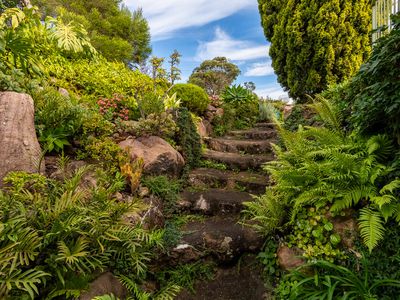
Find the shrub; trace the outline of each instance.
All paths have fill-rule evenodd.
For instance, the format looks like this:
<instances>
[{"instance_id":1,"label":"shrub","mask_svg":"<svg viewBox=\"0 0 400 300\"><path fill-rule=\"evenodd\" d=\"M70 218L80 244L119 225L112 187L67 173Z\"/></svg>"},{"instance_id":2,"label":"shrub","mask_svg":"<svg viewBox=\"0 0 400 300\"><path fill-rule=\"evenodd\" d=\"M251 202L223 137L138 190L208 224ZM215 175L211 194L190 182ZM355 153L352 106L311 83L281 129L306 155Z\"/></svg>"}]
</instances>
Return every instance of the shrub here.
<instances>
[{"instance_id":1,"label":"shrub","mask_svg":"<svg viewBox=\"0 0 400 300\"><path fill-rule=\"evenodd\" d=\"M55 78L58 85L64 87L81 95L90 95L96 97L113 97L114 93L125 97L128 101L131 97L135 100L140 98L144 95L152 90L152 82L149 76L143 74L138 71L133 71L127 68L123 63L113 62L109 62L104 59L100 58L96 61L82 60L69 61L61 57L56 59L49 59L47 66L48 75Z\"/></svg>"},{"instance_id":2,"label":"shrub","mask_svg":"<svg viewBox=\"0 0 400 300\"><path fill-rule=\"evenodd\" d=\"M149 115L145 118L141 118L137 123L132 129L133 133L137 136L158 136L162 138L167 140L173 144L174 144L173 139L178 129L177 125L174 120L172 115L166 112L162 112L161 114L156 114L154 113Z\"/></svg>"},{"instance_id":3,"label":"shrub","mask_svg":"<svg viewBox=\"0 0 400 300\"><path fill-rule=\"evenodd\" d=\"M177 98L181 99L182 103L181 104L182 106L187 108L191 111L198 114L202 114L206 109L210 102L209 98L206 92L200 87L196 85L192 84L175 84L170 91L171 95L175 93L177 94Z\"/></svg>"},{"instance_id":4,"label":"shrub","mask_svg":"<svg viewBox=\"0 0 400 300\"><path fill-rule=\"evenodd\" d=\"M77 101L72 98L62 96L57 90L48 87L42 91L35 92L33 96L35 103L35 120L36 128L38 132L39 140L43 144L46 151L50 152L53 150L59 151L63 150L64 146L69 145L73 137L81 132L85 109L75 102Z\"/></svg>"},{"instance_id":5,"label":"shrub","mask_svg":"<svg viewBox=\"0 0 400 300\"><path fill-rule=\"evenodd\" d=\"M121 96L116 94L112 96L114 97L108 98L103 98L99 99L97 103L99 107L99 111L106 119L110 121L121 120L128 120L129 118L129 110L125 104L124 98Z\"/></svg>"},{"instance_id":6,"label":"shrub","mask_svg":"<svg viewBox=\"0 0 400 300\"><path fill-rule=\"evenodd\" d=\"M278 126L283 141L284 147L273 146L278 160L267 164L266 170L270 172L271 178L276 184L268 188L269 192L266 201L260 201L250 205L248 211L253 218L263 220L264 233L269 233L283 218L276 220L275 215L271 214L271 204L280 203L282 213L289 208L292 222L296 220L298 212L304 207L309 206L319 208L331 204L331 212L339 212L346 208L358 206L360 232L364 242L371 251L383 237L385 229L384 221L393 218L399 220L396 196L400 188L400 179L388 180L387 175L394 169L385 163L392 154L393 147L386 136L373 136L367 140L354 136L346 136L342 131L334 109L325 101L321 100L314 105L324 122L325 127L311 127L304 130L301 126L297 132L289 132Z\"/></svg>"},{"instance_id":7,"label":"shrub","mask_svg":"<svg viewBox=\"0 0 400 300\"><path fill-rule=\"evenodd\" d=\"M387 35L378 40L374 48L370 59L363 65L358 73L350 83L349 88L350 95L346 98L352 107L352 120L356 129L365 134L387 133L400 140L400 82L398 77L400 66L400 18L395 18L395 28Z\"/></svg>"},{"instance_id":8,"label":"shrub","mask_svg":"<svg viewBox=\"0 0 400 300\"><path fill-rule=\"evenodd\" d=\"M20 179L25 177L29 186L37 179L31 176L16 176L12 174L6 180L11 183L18 179L18 187L11 186L5 191L0 191L0 222L1 226L0 251L1 269L0 298L22 299L33 298L37 295L45 299L62 298L68 299L77 298L88 287L88 283L100 272L111 269L115 272L129 276L133 282L138 282L146 275L147 263L155 247L161 245L162 231L147 232L139 227L128 225L121 219L125 213L138 213L138 203L116 201L111 197L114 192L99 184L96 189L83 191L79 185L87 169L79 169L72 178L61 183L38 178L38 183L42 188L27 189ZM129 272L117 267L123 265Z\"/></svg>"},{"instance_id":9,"label":"shrub","mask_svg":"<svg viewBox=\"0 0 400 300\"><path fill-rule=\"evenodd\" d=\"M191 115L189 111L185 108L181 108L178 112L178 117L177 121L178 129L176 140L186 162L186 168L192 168L196 167L199 163L201 156L201 140L196 127L194 123Z\"/></svg>"}]
</instances>

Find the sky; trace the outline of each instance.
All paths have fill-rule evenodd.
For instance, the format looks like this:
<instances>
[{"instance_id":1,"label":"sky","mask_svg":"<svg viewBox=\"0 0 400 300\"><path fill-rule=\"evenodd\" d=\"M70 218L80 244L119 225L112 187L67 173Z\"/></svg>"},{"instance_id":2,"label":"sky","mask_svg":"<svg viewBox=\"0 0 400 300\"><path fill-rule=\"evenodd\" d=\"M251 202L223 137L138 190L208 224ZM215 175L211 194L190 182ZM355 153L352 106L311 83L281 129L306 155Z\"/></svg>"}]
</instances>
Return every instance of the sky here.
<instances>
[{"instance_id":1,"label":"sky","mask_svg":"<svg viewBox=\"0 0 400 300\"><path fill-rule=\"evenodd\" d=\"M152 39L153 55L167 58L176 48L182 55L180 67L182 74L182 82L186 82L195 67L199 66L202 61L219 56L225 56L238 66L242 71L235 83L238 84L250 81L254 82L257 88L256 93L263 97L269 96L275 99L287 98L287 95L280 86L274 73L268 53L269 45L264 36L256 0L124 0L125 4L132 10L142 8L144 15L149 23Z\"/></svg>"}]
</instances>

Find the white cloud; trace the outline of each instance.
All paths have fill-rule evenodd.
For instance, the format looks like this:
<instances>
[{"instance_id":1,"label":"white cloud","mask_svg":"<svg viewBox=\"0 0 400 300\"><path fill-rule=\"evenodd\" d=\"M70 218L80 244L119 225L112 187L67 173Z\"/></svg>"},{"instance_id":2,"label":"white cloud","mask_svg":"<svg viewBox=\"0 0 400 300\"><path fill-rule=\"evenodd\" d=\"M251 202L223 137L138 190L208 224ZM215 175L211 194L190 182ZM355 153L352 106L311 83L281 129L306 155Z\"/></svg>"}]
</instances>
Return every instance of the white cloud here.
<instances>
[{"instance_id":1,"label":"white cloud","mask_svg":"<svg viewBox=\"0 0 400 300\"><path fill-rule=\"evenodd\" d=\"M247 69L244 75L244 76L251 77L255 77L266 76L274 74L274 71L271 64L271 61L267 61L265 62L259 62L251 64Z\"/></svg>"},{"instance_id":2,"label":"white cloud","mask_svg":"<svg viewBox=\"0 0 400 300\"><path fill-rule=\"evenodd\" d=\"M166 38L178 30L195 26L201 26L227 17L243 9L254 7L254 0L124 0L125 4L132 9L142 8L145 16L149 22L153 40L158 40Z\"/></svg>"},{"instance_id":3,"label":"white cloud","mask_svg":"<svg viewBox=\"0 0 400 300\"><path fill-rule=\"evenodd\" d=\"M224 56L234 61L245 61L268 57L269 46L265 45L260 45L244 40L237 40L232 38L224 31L218 26L215 31L215 35L212 41L200 43L199 47L198 47L196 56L196 60L201 61L213 58L219 56Z\"/></svg>"},{"instance_id":4,"label":"white cloud","mask_svg":"<svg viewBox=\"0 0 400 300\"><path fill-rule=\"evenodd\" d=\"M255 91L255 92L258 96L266 98L267 97L274 99L280 99L284 100L289 99L288 93L284 91L280 85L278 84L274 84L276 85L271 85L257 88Z\"/></svg>"}]
</instances>

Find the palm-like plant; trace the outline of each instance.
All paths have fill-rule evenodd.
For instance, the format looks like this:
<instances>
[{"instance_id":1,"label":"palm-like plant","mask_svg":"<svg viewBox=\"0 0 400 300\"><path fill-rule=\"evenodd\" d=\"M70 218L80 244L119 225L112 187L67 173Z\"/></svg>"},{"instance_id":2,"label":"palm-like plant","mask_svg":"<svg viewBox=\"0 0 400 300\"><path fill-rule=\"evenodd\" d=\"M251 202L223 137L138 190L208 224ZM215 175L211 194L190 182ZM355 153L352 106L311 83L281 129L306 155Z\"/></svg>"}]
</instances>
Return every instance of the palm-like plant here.
<instances>
[{"instance_id":1,"label":"palm-like plant","mask_svg":"<svg viewBox=\"0 0 400 300\"><path fill-rule=\"evenodd\" d=\"M89 169L85 168L77 171L73 177L62 184L45 180L47 186L37 189L33 180L41 176L10 174L5 180L9 183L18 182L17 188L11 188L0 194L0 233L0 298L14 295L16 291L26 292L33 299L35 294L52 298L63 296L67 298L77 297L96 271L100 271L122 262L130 269L132 278L137 279L144 276L153 248L161 245L162 231L147 232L139 227L126 224L121 217L126 213L137 213L143 206L139 203L120 203L113 200L112 195L115 191L110 187L99 185L96 189L84 190L80 185L81 179ZM21 184L21 178L26 178L25 182L30 184Z\"/></svg>"}]
</instances>

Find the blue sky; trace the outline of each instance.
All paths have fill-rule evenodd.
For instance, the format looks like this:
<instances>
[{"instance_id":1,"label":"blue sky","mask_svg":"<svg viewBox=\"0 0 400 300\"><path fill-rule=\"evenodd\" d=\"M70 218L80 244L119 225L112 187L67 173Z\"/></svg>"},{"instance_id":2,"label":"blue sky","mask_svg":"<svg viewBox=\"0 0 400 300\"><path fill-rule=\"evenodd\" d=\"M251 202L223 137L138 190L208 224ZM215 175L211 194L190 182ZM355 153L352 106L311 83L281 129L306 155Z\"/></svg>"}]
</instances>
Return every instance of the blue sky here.
<instances>
[{"instance_id":1,"label":"blue sky","mask_svg":"<svg viewBox=\"0 0 400 300\"><path fill-rule=\"evenodd\" d=\"M168 57L176 49L183 55L180 67L182 71L182 81L186 81L195 67L199 65L204 59L211 59L217 56L225 56L240 67L241 73L236 83L251 81L255 83L257 87L256 93L262 96L269 96L275 98L286 98L287 94L281 89L271 66L271 61L268 55L269 44L265 39L260 22L260 17L258 11L258 5L256 0L124 0L125 4L132 9L142 8L143 12L149 23L152 36L153 55L160 57Z\"/></svg>"}]
</instances>

